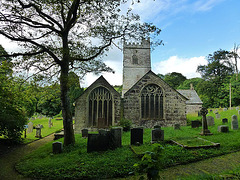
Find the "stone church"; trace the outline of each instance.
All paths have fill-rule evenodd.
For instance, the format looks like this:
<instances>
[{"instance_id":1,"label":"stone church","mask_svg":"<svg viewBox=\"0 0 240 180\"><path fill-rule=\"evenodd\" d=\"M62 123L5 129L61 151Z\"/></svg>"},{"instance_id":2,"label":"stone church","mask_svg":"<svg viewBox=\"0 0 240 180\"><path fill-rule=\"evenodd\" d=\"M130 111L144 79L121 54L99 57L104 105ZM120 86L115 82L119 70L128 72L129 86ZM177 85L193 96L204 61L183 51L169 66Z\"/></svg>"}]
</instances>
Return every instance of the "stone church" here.
<instances>
[{"instance_id":1,"label":"stone church","mask_svg":"<svg viewBox=\"0 0 240 180\"><path fill-rule=\"evenodd\" d=\"M186 103L189 99L171 87L163 80L151 71L150 44L150 39L142 40L141 44L135 43L124 43L123 50L123 87L122 94L119 94L107 81L102 75L85 90L83 94L75 101L75 133L80 133L82 128L106 128L117 125L121 118L130 119L135 126L142 126L151 128L155 125L167 126L171 126L175 124L186 125Z\"/></svg>"}]
</instances>

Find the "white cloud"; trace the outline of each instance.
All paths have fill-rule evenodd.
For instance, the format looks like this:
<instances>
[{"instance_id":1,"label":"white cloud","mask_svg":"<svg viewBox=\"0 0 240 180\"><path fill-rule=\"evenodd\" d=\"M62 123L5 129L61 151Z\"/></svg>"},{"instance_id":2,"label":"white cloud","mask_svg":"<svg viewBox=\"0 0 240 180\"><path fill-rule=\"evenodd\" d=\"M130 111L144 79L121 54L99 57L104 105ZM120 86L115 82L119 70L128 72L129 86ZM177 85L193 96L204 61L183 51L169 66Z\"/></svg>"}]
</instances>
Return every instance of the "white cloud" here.
<instances>
[{"instance_id":1,"label":"white cloud","mask_svg":"<svg viewBox=\"0 0 240 180\"><path fill-rule=\"evenodd\" d=\"M122 61L106 61L104 62L116 72L114 73L107 73L105 72L101 74L111 85L121 85L122 83L122 70L123 64L122 66ZM87 87L89 86L96 80L101 76L99 75L95 75L92 73L90 73L85 76L84 80L81 81L81 86L83 87Z\"/></svg>"},{"instance_id":2,"label":"white cloud","mask_svg":"<svg viewBox=\"0 0 240 180\"><path fill-rule=\"evenodd\" d=\"M164 75L168 73L177 72L182 74L188 78L188 79L196 77L200 77L200 74L196 72L197 68L197 66L202 65L206 65L207 63L207 61L204 56L188 58L181 58L177 56L171 56L170 58L164 61L154 63L152 68L154 72L159 73Z\"/></svg>"},{"instance_id":3,"label":"white cloud","mask_svg":"<svg viewBox=\"0 0 240 180\"><path fill-rule=\"evenodd\" d=\"M206 11L210 10L215 6L225 0L198 0L198 1L194 3L193 8L194 6L194 10L199 11Z\"/></svg>"}]
</instances>

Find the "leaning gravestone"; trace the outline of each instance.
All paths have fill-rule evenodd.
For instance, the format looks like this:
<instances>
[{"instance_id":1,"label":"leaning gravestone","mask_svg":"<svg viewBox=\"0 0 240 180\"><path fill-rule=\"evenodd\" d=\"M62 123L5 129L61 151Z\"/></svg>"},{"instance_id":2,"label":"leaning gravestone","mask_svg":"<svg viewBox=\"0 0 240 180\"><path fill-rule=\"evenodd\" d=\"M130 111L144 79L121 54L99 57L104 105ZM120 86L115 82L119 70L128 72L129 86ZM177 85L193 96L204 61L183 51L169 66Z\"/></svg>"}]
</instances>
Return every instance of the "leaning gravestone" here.
<instances>
[{"instance_id":1,"label":"leaning gravestone","mask_svg":"<svg viewBox=\"0 0 240 180\"><path fill-rule=\"evenodd\" d=\"M131 145L134 145L140 143L138 144L143 144L143 128L132 128L131 131Z\"/></svg>"},{"instance_id":2,"label":"leaning gravestone","mask_svg":"<svg viewBox=\"0 0 240 180\"><path fill-rule=\"evenodd\" d=\"M82 137L86 138L87 136L88 138L88 129L82 129Z\"/></svg>"},{"instance_id":3,"label":"leaning gravestone","mask_svg":"<svg viewBox=\"0 0 240 180\"><path fill-rule=\"evenodd\" d=\"M199 128L201 125L200 121L196 120L192 120L194 121L191 121L191 127L194 128Z\"/></svg>"},{"instance_id":4,"label":"leaning gravestone","mask_svg":"<svg viewBox=\"0 0 240 180\"><path fill-rule=\"evenodd\" d=\"M229 127L226 125L220 125L222 126L218 126L218 131L220 132L224 132L225 133L229 132Z\"/></svg>"},{"instance_id":5,"label":"leaning gravestone","mask_svg":"<svg viewBox=\"0 0 240 180\"><path fill-rule=\"evenodd\" d=\"M151 142L154 143L161 141L165 140L164 139L164 130L162 130L158 128L154 129L152 131L152 138Z\"/></svg>"},{"instance_id":6,"label":"leaning gravestone","mask_svg":"<svg viewBox=\"0 0 240 180\"><path fill-rule=\"evenodd\" d=\"M228 119L227 118L223 118L222 121L222 123L228 123Z\"/></svg>"},{"instance_id":7,"label":"leaning gravestone","mask_svg":"<svg viewBox=\"0 0 240 180\"><path fill-rule=\"evenodd\" d=\"M63 149L63 147L62 142L56 142L52 143L52 149L54 154L61 153Z\"/></svg>"},{"instance_id":8,"label":"leaning gravestone","mask_svg":"<svg viewBox=\"0 0 240 180\"><path fill-rule=\"evenodd\" d=\"M28 125L27 133L32 133L33 129L33 123L31 122L29 122Z\"/></svg>"},{"instance_id":9,"label":"leaning gravestone","mask_svg":"<svg viewBox=\"0 0 240 180\"><path fill-rule=\"evenodd\" d=\"M231 127L233 130L237 130L238 128L238 117L236 115L232 115L232 118Z\"/></svg>"},{"instance_id":10,"label":"leaning gravestone","mask_svg":"<svg viewBox=\"0 0 240 180\"><path fill-rule=\"evenodd\" d=\"M213 126L215 123L214 122L214 118L211 116L207 116L209 117L206 117L208 127L209 126Z\"/></svg>"},{"instance_id":11,"label":"leaning gravestone","mask_svg":"<svg viewBox=\"0 0 240 180\"><path fill-rule=\"evenodd\" d=\"M174 130L180 130L180 124L174 124Z\"/></svg>"}]
</instances>

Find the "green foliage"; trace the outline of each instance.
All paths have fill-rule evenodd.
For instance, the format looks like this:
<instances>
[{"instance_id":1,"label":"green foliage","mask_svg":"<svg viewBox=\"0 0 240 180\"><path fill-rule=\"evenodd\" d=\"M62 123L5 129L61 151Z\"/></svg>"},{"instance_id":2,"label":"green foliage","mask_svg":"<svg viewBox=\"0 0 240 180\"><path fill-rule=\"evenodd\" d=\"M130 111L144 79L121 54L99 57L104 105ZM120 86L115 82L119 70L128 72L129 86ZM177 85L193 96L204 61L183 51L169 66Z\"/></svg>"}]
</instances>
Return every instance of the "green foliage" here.
<instances>
[{"instance_id":1,"label":"green foliage","mask_svg":"<svg viewBox=\"0 0 240 180\"><path fill-rule=\"evenodd\" d=\"M123 131L130 131L132 125L132 121L127 119L124 119L124 118L120 120L119 125L120 126L123 128Z\"/></svg>"},{"instance_id":2,"label":"green foliage","mask_svg":"<svg viewBox=\"0 0 240 180\"><path fill-rule=\"evenodd\" d=\"M186 80L186 77L181 74L182 73L173 72L171 73L169 73L164 76L164 81L168 83L169 85L175 89L182 83Z\"/></svg>"},{"instance_id":3,"label":"green foliage","mask_svg":"<svg viewBox=\"0 0 240 180\"><path fill-rule=\"evenodd\" d=\"M147 173L147 178L150 180L156 180L160 178L159 173L160 169L163 167L161 159L162 157L163 149L165 148L159 144L153 144L154 147L152 152L148 151L144 153L144 155L139 163L134 164L134 167L138 169L136 170L141 173ZM140 179L142 179L141 177Z\"/></svg>"},{"instance_id":4,"label":"green foliage","mask_svg":"<svg viewBox=\"0 0 240 180\"><path fill-rule=\"evenodd\" d=\"M195 87L198 87L198 85L202 85L201 84L204 80L201 78L190 78L192 79L188 79L184 81L184 82L179 85L177 89L181 89L186 90L190 89L191 84L192 84L194 88L198 93L198 89Z\"/></svg>"}]
</instances>

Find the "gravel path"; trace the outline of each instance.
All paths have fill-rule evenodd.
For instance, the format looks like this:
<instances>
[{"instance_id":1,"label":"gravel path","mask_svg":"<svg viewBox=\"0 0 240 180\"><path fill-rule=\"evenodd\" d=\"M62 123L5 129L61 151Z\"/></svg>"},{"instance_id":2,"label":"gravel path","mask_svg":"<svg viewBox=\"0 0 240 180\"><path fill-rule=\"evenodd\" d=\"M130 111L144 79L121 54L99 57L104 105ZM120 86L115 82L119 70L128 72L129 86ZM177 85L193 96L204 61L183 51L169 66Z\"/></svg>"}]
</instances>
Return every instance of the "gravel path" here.
<instances>
[{"instance_id":1,"label":"gravel path","mask_svg":"<svg viewBox=\"0 0 240 180\"><path fill-rule=\"evenodd\" d=\"M25 179L29 179L23 177L19 174L16 172L14 167L17 162L25 155L30 153L48 142L52 141L54 137L54 134L52 134L48 136L39 140L33 142L26 145L16 147L10 152L1 156L0 157L0 179L3 180L12 180Z\"/></svg>"}]
</instances>

